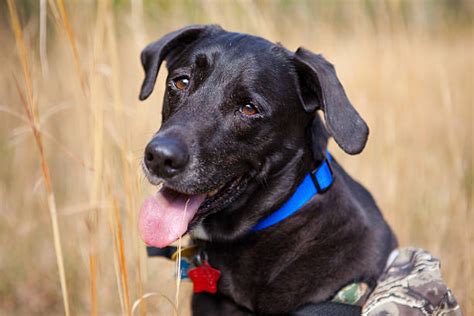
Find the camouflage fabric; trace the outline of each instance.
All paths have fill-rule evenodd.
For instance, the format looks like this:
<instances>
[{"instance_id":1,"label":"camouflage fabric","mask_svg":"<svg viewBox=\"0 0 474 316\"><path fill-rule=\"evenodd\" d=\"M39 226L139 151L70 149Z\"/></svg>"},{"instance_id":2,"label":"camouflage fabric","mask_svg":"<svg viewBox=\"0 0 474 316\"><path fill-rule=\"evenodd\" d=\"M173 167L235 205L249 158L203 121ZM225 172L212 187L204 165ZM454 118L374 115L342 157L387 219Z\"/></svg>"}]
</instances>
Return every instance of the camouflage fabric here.
<instances>
[{"instance_id":1,"label":"camouflage fabric","mask_svg":"<svg viewBox=\"0 0 474 316\"><path fill-rule=\"evenodd\" d=\"M340 303L344 304L355 305L362 307L366 301L367 297L370 293L370 289L366 283L361 282L359 283L353 283L346 286L338 292L332 300L334 302Z\"/></svg>"},{"instance_id":2,"label":"camouflage fabric","mask_svg":"<svg viewBox=\"0 0 474 316\"><path fill-rule=\"evenodd\" d=\"M451 316L463 314L453 295L447 287L442 279L440 269L440 261L424 250L412 248L399 249L399 254L389 266L379 280L377 286L368 298L362 310L362 315L372 316L393 315L447 315Z\"/></svg>"}]
</instances>

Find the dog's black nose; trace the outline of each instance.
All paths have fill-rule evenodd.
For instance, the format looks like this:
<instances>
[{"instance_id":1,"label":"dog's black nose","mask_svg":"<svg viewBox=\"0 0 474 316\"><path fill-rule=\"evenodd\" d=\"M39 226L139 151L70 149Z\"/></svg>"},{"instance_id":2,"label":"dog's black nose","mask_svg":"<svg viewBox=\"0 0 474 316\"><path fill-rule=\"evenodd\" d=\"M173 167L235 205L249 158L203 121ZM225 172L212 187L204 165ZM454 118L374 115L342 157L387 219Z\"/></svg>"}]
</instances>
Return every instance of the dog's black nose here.
<instances>
[{"instance_id":1,"label":"dog's black nose","mask_svg":"<svg viewBox=\"0 0 474 316\"><path fill-rule=\"evenodd\" d=\"M185 144L177 139L166 137L156 137L148 144L145 150L145 164L149 171L158 176L164 178L172 177L182 171L185 167L189 160L189 156L187 148Z\"/></svg>"}]
</instances>

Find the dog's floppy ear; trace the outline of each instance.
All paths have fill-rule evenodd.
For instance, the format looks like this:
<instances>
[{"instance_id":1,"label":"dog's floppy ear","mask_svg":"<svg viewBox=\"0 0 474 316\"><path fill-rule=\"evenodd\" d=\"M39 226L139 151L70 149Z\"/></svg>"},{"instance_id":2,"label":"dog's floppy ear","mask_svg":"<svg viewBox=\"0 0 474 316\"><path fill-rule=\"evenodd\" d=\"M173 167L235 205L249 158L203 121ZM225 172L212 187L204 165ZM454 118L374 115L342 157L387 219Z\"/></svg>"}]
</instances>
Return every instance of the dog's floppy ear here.
<instances>
[{"instance_id":1,"label":"dog's floppy ear","mask_svg":"<svg viewBox=\"0 0 474 316\"><path fill-rule=\"evenodd\" d=\"M299 48L294 55L294 62L299 82L301 99L306 111L312 113L319 109L323 110L325 114L326 127L337 143L346 153L353 154L357 154L361 152L365 146L368 136L369 131L367 125L354 108L348 99L342 86L338 79L333 65L326 60L320 55L315 54L303 48Z\"/></svg>"},{"instance_id":2,"label":"dog's floppy ear","mask_svg":"<svg viewBox=\"0 0 474 316\"><path fill-rule=\"evenodd\" d=\"M169 33L158 40L148 45L141 53L141 60L145 73L145 78L142 85L139 97L140 100L145 100L152 93L161 64L172 51L181 51L187 46L215 30L221 30L219 26L215 25L191 25Z\"/></svg>"}]
</instances>

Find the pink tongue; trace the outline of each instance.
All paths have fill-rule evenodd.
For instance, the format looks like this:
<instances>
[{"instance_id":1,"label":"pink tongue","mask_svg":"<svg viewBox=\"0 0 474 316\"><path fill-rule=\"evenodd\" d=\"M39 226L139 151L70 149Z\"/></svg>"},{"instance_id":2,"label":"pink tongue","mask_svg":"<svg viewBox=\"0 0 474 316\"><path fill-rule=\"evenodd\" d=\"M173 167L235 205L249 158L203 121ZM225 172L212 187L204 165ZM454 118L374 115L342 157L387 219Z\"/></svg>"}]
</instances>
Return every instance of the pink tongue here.
<instances>
[{"instance_id":1,"label":"pink tongue","mask_svg":"<svg viewBox=\"0 0 474 316\"><path fill-rule=\"evenodd\" d=\"M191 196L182 194L163 188L154 195L147 198L144 203L140 211L139 220L139 228L141 236L145 243L151 246L162 248L170 244L175 241L186 232L189 224L195 215L199 207L207 195L205 194Z\"/></svg>"}]
</instances>

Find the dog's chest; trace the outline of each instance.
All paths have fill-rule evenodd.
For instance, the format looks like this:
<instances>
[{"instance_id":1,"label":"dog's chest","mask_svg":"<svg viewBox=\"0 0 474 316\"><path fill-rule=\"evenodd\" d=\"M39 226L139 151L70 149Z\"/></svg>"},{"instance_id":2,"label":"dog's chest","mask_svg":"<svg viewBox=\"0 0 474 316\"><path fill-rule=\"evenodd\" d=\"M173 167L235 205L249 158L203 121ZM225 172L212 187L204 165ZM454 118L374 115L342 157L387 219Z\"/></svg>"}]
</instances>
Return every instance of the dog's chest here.
<instances>
[{"instance_id":1,"label":"dog's chest","mask_svg":"<svg viewBox=\"0 0 474 316\"><path fill-rule=\"evenodd\" d=\"M231 299L239 305L244 306L255 312L273 313L277 311L284 311L291 310L293 303L296 307L304 297L286 285L289 281L294 284L299 283L298 275L293 276L291 269L290 264L284 260L279 260L265 254L259 248L243 251L238 251L234 248L227 251L216 252L210 251L209 256L211 263L221 271L221 277L218 287L218 291Z\"/></svg>"}]
</instances>

